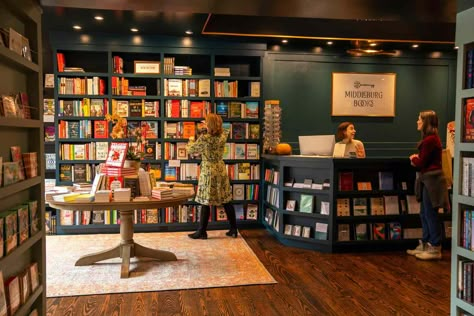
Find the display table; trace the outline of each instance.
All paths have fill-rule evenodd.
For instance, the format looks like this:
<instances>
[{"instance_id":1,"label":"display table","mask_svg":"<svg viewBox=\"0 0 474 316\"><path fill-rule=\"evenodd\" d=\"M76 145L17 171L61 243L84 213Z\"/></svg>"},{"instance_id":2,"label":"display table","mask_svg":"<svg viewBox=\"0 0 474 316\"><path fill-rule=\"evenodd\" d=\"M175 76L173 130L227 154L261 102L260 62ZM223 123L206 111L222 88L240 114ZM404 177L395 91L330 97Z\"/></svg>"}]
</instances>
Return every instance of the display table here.
<instances>
[{"instance_id":1,"label":"display table","mask_svg":"<svg viewBox=\"0 0 474 316\"><path fill-rule=\"evenodd\" d=\"M81 257L75 264L77 266L91 265L99 261L118 257L122 258L121 273L121 278L129 278L130 257L146 257L156 259L162 261L176 261L177 259L174 253L166 251L148 248L134 242L133 237L134 230L133 221L133 211L136 209L147 209L171 207L181 205L194 195L188 194L173 194L172 197L160 200L154 199L147 201L125 202L63 202L49 201L50 206L62 210L97 210L112 209L120 211L120 235L121 239L120 244L113 248Z\"/></svg>"}]
</instances>

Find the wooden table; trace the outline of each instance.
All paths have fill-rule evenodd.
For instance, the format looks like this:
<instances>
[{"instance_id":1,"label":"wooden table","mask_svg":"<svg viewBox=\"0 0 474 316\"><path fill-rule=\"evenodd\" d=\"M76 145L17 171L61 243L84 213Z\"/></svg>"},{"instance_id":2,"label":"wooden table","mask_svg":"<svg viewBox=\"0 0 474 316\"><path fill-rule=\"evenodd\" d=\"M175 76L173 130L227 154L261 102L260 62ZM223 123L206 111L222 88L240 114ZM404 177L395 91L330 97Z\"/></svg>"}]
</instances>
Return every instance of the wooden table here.
<instances>
[{"instance_id":1,"label":"wooden table","mask_svg":"<svg viewBox=\"0 0 474 316\"><path fill-rule=\"evenodd\" d=\"M154 199L147 201L125 202L63 202L49 201L50 207L63 210L98 210L111 209L120 211L120 235L121 239L120 244L113 248L95 253L82 256L74 265L81 266L90 265L100 261L112 258L122 258L121 273L121 278L129 278L129 272L130 258L135 257L146 257L156 259L162 261L176 261L177 259L174 253L167 251L148 248L134 242L133 237L134 230L133 221L133 211L136 209L145 209L162 208L181 205L194 195L188 194L173 194L172 197L160 200Z\"/></svg>"}]
</instances>

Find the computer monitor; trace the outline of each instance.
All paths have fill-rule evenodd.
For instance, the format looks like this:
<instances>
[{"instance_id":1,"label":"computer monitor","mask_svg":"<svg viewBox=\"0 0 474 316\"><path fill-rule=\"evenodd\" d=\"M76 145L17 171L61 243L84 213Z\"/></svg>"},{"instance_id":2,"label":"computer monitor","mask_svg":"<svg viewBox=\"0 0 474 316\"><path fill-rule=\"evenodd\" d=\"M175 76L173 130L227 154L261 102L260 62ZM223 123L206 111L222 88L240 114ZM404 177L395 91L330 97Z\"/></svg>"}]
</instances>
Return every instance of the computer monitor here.
<instances>
[{"instance_id":1,"label":"computer monitor","mask_svg":"<svg viewBox=\"0 0 474 316\"><path fill-rule=\"evenodd\" d=\"M299 136L299 146L301 155L322 156L332 157L335 143L335 135L309 135L307 136Z\"/></svg>"}]
</instances>

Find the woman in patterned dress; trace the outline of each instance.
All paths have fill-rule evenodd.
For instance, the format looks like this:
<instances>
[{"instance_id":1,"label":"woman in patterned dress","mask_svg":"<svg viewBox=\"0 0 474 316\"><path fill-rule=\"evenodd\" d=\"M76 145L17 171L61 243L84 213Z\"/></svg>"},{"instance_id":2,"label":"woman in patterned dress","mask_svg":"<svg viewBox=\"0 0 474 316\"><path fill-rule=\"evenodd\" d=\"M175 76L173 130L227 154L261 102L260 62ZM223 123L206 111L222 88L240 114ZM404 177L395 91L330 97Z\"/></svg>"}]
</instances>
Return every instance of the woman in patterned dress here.
<instances>
[{"instance_id":1,"label":"woman in patterned dress","mask_svg":"<svg viewBox=\"0 0 474 316\"><path fill-rule=\"evenodd\" d=\"M186 147L187 150L190 155L201 155L201 160L200 173L195 201L201 204L201 210L199 228L196 232L188 235L192 239L207 239L207 229L210 212L210 206L223 206L230 224L230 229L225 235L237 238L237 231L235 211L233 205L229 202L233 199L226 167L223 160L224 149L229 131L222 128L222 118L218 115L211 113L206 116L203 129L207 129L207 133L202 134L196 141L191 137Z\"/></svg>"}]
</instances>

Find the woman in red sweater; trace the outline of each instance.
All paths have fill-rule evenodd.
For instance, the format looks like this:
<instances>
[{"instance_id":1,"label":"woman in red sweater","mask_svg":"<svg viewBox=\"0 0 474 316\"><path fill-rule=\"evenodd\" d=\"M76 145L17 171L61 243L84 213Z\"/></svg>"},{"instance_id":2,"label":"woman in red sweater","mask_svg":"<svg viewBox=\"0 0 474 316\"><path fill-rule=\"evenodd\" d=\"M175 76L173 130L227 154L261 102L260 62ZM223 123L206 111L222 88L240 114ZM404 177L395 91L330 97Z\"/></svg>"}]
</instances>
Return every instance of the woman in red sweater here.
<instances>
[{"instance_id":1,"label":"woman in red sweater","mask_svg":"<svg viewBox=\"0 0 474 316\"><path fill-rule=\"evenodd\" d=\"M420 214L423 234L418 246L415 249L407 250L407 254L414 255L419 259L428 260L442 259L441 248L441 226L438 216L438 212L439 208L449 209L449 205L447 187L447 183L442 170L442 148L441 141L438 134L438 117L434 111L428 110L420 112L417 122L417 129L421 132L422 138L418 145L419 153L410 156L411 164L419 170L419 176L417 177L416 190L417 199L421 202Z\"/></svg>"}]
</instances>

